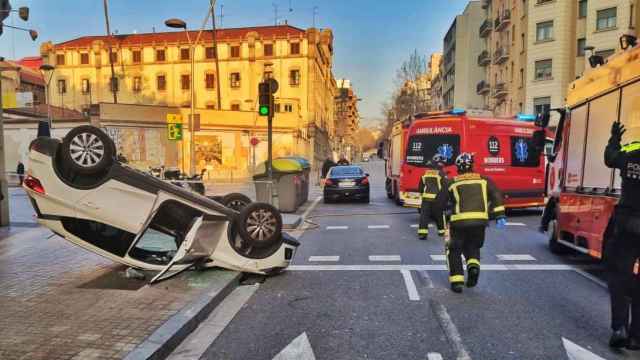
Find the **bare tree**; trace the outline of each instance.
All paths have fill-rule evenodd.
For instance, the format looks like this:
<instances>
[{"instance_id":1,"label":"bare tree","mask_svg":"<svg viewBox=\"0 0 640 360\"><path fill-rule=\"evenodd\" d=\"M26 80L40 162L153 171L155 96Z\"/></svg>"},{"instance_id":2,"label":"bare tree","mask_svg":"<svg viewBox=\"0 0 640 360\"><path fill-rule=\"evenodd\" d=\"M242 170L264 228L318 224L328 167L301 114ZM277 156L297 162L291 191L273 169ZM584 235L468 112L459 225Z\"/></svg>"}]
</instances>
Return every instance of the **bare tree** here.
<instances>
[{"instance_id":1,"label":"bare tree","mask_svg":"<svg viewBox=\"0 0 640 360\"><path fill-rule=\"evenodd\" d=\"M414 52L410 54L409 58L404 61L400 67L396 72L396 87L400 88L400 87L404 86L407 81L415 82L418 78L426 72L426 57L419 54L417 49L414 49Z\"/></svg>"}]
</instances>

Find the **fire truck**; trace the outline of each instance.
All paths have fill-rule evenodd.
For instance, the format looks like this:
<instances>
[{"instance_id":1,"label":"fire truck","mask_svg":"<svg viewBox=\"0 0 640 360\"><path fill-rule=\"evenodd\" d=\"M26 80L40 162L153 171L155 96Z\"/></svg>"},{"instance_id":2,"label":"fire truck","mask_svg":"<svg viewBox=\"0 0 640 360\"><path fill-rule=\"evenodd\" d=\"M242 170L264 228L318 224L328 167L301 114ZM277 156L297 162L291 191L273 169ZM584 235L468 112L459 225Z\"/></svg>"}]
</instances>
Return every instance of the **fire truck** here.
<instances>
[{"instance_id":1,"label":"fire truck","mask_svg":"<svg viewBox=\"0 0 640 360\"><path fill-rule=\"evenodd\" d=\"M462 151L475 154L475 171L492 179L504 195L506 208L520 208L544 206L545 164L542 149L534 145L533 134L539 128L534 125L535 115L520 115L510 118L496 118L490 112L455 109L447 112L417 114L408 129L406 136L406 148L403 162L400 167L399 182L399 203L406 207L419 208L421 199L418 189L419 180L424 173L427 164L435 154L441 154L446 160L445 172L450 176L456 176L455 159Z\"/></svg>"},{"instance_id":2,"label":"fire truck","mask_svg":"<svg viewBox=\"0 0 640 360\"><path fill-rule=\"evenodd\" d=\"M584 76L569 85L566 108L552 110L560 114L553 146L545 151L550 165L547 182L549 199L543 216L550 220L547 232L550 251L556 253L563 253L571 249L602 260L604 244L613 232L612 215L620 195L621 180L619 172L606 167L604 160L604 151L608 141L612 123L619 120L628 130L622 140L622 144L640 140L640 46L628 49L609 58L605 65L603 58L591 57L590 61L595 68L587 70ZM545 127L549 125L550 115L546 114L538 125Z\"/></svg>"},{"instance_id":3,"label":"fire truck","mask_svg":"<svg viewBox=\"0 0 640 360\"><path fill-rule=\"evenodd\" d=\"M396 121L393 125L387 144L382 144L381 146L387 146L383 153L386 160L385 169L386 177L385 186L388 198L394 200L399 206L401 203L399 189L401 167L405 157L407 136L409 127L411 123L411 119L407 119L403 121Z\"/></svg>"}]
</instances>

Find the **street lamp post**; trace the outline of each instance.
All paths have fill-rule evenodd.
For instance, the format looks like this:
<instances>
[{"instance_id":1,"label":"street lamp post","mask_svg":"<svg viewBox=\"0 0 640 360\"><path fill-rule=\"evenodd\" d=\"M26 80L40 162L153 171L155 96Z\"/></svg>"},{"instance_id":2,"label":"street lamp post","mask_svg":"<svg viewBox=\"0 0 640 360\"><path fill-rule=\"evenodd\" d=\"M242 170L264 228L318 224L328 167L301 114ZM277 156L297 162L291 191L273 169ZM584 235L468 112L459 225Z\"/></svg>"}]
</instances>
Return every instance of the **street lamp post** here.
<instances>
[{"instance_id":1,"label":"street lamp post","mask_svg":"<svg viewBox=\"0 0 640 360\"><path fill-rule=\"evenodd\" d=\"M195 113L194 90L195 58L195 44L192 43L186 22L180 19L173 18L165 21L165 26L172 28L179 28L184 29L189 44L191 65L190 84L190 106L189 127L190 133L189 154L190 158L189 171L191 175L195 174L195 138L194 117Z\"/></svg>"},{"instance_id":2,"label":"street lamp post","mask_svg":"<svg viewBox=\"0 0 640 360\"><path fill-rule=\"evenodd\" d=\"M38 131L38 137L43 136L51 136L52 124L51 102L50 97L50 84L54 71L55 71L55 67L49 64L44 64L39 67L45 81L46 92L47 112L47 125L46 129L41 129L41 126L39 124Z\"/></svg>"}]
</instances>

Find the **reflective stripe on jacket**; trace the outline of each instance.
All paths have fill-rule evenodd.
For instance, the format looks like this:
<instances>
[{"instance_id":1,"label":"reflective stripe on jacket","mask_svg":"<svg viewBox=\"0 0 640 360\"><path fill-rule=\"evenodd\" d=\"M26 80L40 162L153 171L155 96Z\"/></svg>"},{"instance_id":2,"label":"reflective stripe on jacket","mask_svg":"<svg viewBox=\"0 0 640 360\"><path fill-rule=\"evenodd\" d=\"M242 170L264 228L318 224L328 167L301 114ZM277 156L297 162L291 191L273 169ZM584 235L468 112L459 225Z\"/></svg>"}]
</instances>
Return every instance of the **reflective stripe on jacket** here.
<instances>
[{"instance_id":1,"label":"reflective stripe on jacket","mask_svg":"<svg viewBox=\"0 0 640 360\"><path fill-rule=\"evenodd\" d=\"M451 209L451 216L450 221L453 226L469 226L486 225L489 219L504 216L505 210L502 195L491 180L476 173L468 173L455 177L448 187L449 198L449 202Z\"/></svg>"}]
</instances>

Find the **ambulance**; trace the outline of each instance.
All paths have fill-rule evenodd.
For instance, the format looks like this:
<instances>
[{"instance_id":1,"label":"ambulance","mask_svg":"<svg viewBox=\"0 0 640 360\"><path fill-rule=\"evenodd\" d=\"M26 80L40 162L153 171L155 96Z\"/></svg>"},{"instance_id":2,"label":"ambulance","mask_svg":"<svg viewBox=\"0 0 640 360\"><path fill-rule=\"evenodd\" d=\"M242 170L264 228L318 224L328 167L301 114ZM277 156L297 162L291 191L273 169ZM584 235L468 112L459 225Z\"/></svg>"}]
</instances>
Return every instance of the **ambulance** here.
<instances>
[{"instance_id":1,"label":"ambulance","mask_svg":"<svg viewBox=\"0 0 640 360\"><path fill-rule=\"evenodd\" d=\"M407 136L412 119L410 118L403 121L397 121L393 124L390 136L386 143L380 144L385 148L382 153L386 161L385 172L386 176L385 187L388 198L394 200L397 204L401 206L399 189L400 185L400 171L405 157Z\"/></svg>"},{"instance_id":2,"label":"ambulance","mask_svg":"<svg viewBox=\"0 0 640 360\"><path fill-rule=\"evenodd\" d=\"M405 157L401 167L399 182L399 199L402 206L419 208L421 200L418 188L420 178L424 173L428 163L437 153L446 159L445 172L451 177L456 175L455 159L462 152L473 153L475 158L475 171L492 179L503 193L506 208L521 208L544 206L545 166L542 148L537 147L533 139L534 132L540 129L534 125L535 115L520 115L510 118L496 118L488 111L469 111L455 109L448 112L417 114L408 130Z\"/></svg>"},{"instance_id":3,"label":"ambulance","mask_svg":"<svg viewBox=\"0 0 640 360\"><path fill-rule=\"evenodd\" d=\"M612 215L620 195L621 181L619 172L606 167L604 160L604 151L609 139L611 126L614 121L620 121L627 129L621 144L640 140L640 46L630 47L606 60L601 58L592 57L595 68L587 70L584 76L569 85L566 108L554 110L560 114L553 146L546 153L551 168L548 174L549 200L543 216L550 222L547 231L550 250L555 253L562 253L572 249L600 259L604 257L603 251L606 240L612 236L613 230ZM550 115L546 115L538 125L545 126L549 124Z\"/></svg>"}]
</instances>

